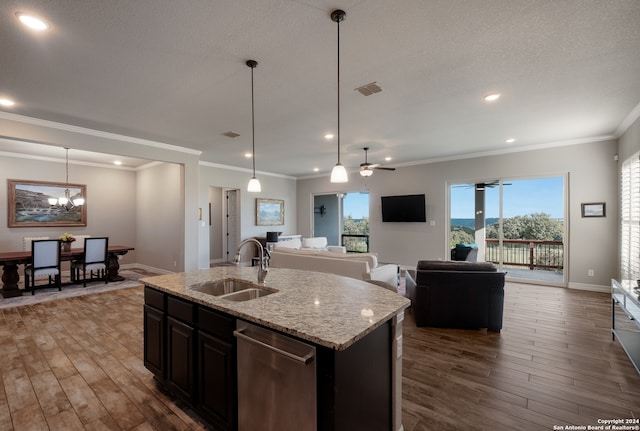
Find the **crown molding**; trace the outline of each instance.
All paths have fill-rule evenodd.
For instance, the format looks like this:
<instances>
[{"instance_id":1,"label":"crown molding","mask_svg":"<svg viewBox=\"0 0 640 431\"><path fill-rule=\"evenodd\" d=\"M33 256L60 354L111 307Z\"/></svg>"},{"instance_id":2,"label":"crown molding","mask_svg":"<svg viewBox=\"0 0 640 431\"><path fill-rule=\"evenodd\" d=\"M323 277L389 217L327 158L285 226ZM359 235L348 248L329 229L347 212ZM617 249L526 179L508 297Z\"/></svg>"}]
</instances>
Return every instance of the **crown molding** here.
<instances>
[{"instance_id":1,"label":"crown molding","mask_svg":"<svg viewBox=\"0 0 640 431\"><path fill-rule=\"evenodd\" d=\"M107 132L46 120L0 111L0 119L4 119L21 123L28 124L90 136L120 141L124 142L167 150L200 156L201 151L164 143Z\"/></svg>"}]
</instances>

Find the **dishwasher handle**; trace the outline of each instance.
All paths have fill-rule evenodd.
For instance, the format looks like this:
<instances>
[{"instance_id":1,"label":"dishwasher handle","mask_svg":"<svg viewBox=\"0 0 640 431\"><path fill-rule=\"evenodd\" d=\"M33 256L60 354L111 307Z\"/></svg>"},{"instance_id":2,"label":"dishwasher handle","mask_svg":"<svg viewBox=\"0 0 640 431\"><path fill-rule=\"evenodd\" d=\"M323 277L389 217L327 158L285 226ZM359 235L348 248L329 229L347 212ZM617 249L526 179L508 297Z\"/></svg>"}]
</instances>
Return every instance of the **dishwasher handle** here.
<instances>
[{"instance_id":1,"label":"dishwasher handle","mask_svg":"<svg viewBox=\"0 0 640 431\"><path fill-rule=\"evenodd\" d=\"M279 354L297 362L307 365L313 361L314 357L314 351L309 352L307 355L301 356L286 351L278 348L269 344L256 339L247 335L243 331L247 328L243 328L234 330L233 335L237 338L255 344Z\"/></svg>"}]
</instances>

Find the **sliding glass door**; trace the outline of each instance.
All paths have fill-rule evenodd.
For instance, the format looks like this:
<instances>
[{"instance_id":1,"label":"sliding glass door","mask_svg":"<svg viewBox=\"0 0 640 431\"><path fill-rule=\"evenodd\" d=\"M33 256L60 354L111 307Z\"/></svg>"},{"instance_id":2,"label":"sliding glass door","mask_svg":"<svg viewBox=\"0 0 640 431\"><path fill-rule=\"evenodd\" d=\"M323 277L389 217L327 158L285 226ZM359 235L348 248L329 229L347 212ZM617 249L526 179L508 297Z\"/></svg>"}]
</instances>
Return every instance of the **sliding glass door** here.
<instances>
[{"instance_id":1,"label":"sliding glass door","mask_svg":"<svg viewBox=\"0 0 640 431\"><path fill-rule=\"evenodd\" d=\"M478 260L492 262L507 272L507 277L513 280L536 281L547 284L564 285L565 251L565 176L560 176L528 179L499 179L488 181L479 181L473 184L452 184L450 190L450 246L461 243L471 243L478 247Z\"/></svg>"}]
</instances>

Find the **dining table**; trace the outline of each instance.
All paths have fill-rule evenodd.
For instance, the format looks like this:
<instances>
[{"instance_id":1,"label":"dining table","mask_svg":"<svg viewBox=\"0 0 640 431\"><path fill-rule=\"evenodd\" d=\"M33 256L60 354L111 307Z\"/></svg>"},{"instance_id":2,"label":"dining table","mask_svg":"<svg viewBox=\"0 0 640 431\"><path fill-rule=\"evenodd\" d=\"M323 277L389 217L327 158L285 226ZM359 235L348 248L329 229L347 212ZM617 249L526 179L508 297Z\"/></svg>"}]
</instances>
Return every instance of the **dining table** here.
<instances>
[{"instance_id":1,"label":"dining table","mask_svg":"<svg viewBox=\"0 0 640 431\"><path fill-rule=\"evenodd\" d=\"M19 265L30 264L32 259L32 251L10 251L8 252L0 252L0 264L2 267L2 277L1 275L2 287L0 290L0 294L3 298L7 298L21 296L24 291L19 288L20 275L18 269ZM107 278L109 282L121 281L125 278L119 275L119 266L118 257L136 249L130 246L114 245L108 245L108 274ZM61 251L60 256L61 261L70 261L81 258L84 253L84 248L73 248L68 251Z\"/></svg>"}]
</instances>

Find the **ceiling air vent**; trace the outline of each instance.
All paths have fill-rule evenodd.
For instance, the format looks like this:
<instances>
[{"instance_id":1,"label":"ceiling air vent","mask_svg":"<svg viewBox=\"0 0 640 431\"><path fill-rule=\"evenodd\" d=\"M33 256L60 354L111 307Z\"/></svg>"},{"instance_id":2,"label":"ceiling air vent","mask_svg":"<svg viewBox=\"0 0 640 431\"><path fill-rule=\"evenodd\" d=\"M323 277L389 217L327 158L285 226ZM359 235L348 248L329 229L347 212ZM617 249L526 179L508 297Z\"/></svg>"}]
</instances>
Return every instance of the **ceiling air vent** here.
<instances>
[{"instance_id":1,"label":"ceiling air vent","mask_svg":"<svg viewBox=\"0 0 640 431\"><path fill-rule=\"evenodd\" d=\"M240 135L234 132L230 131L223 133L223 135L228 137L233 138L240 136Z\"/></svg>"},{"instance_id":2,"label":"ceiling air vent","mask_svg":"<svg viewBox=\"0 0 640 431\"><path fill-rule=\"evenodd\" d=\"M375 82L370 83L357 88L355 88L355 91L359 91L362 95L367 96L377 93L382 92L382 88Z\"/></svg>"}]
</instances>

